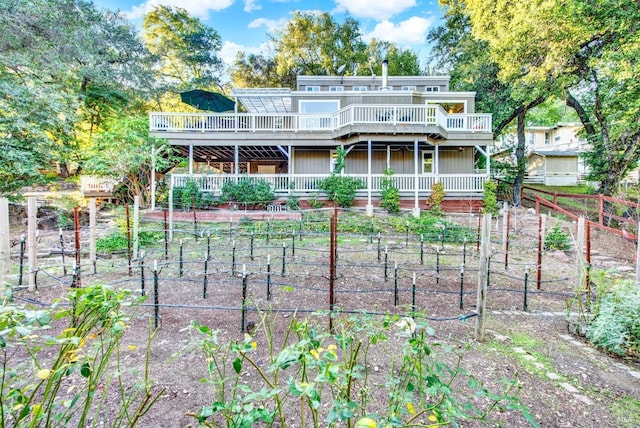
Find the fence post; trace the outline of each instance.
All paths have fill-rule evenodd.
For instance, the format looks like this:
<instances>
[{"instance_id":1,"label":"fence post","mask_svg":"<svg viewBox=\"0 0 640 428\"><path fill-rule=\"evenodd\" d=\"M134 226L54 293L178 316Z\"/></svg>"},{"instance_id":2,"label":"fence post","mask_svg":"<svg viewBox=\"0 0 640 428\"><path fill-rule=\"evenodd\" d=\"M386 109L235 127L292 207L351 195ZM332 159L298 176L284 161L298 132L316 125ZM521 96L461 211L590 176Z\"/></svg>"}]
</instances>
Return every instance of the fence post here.
<instances>
[{"instance_id":1,"label":"fence post","mask_svg":"<svg viewBox=\"0 0 640 428\"><path fill-rule=\"evenodd\" d=\"M585 266L583 260L584 253L585 231L585 218L581 216L578 219L577 227L576 246L576 290L580 290L583 285Z\"/></svg>"},{"instance_id":2,"label":"fence post","mask_svg":"<svg viewBox=\"0 0 640 428\"><path fill-rule=\"evenodd\" d=\"M508 250L509 220L508 216L510 211L509 208L509 204L505 202L503 209L503 219L502 242L502 250L504 254L504 264L505 272L508 268Z\"/></svg>"},{"instance_id":3,"label":"fence post","mask_svg":"<svg viewBox=\"0 0 640 428\"><path fill-rule=\"evenodd\" d=\"M81 287L81 259L80 236L79 211L77 205L74 209L74 220L75 242L75 264L77 272L76 271L76 276L73 287ZM131 269L131 267L128 268Z\"/></svg>"},{"instance_id":4,"label":"fence post","mask_svg":"<svg viewBox=\"0 0 640 428\"><path fill-rule=\"evenodd\" d=\"M10 230L9 223L8 198L0 198L0 293L4 294L5 289L8 283L8 279L10 271Z\"/></svg>"},{"instance_id":5,"label":"fence post","mask_svg":"<svg viewBox=\"0 0 640 428\"><path fill-rule=\"evenodd\" d=\"M154 260L153 277L154 275L154 324L156 330L159 325L159 305L158 282L158 275L157 260Z\"/></svg>"},{"instance_id":6,"label":"fence post","mask_svg":"<svg viewBox=\"0 0 640 428\"><path fill-rule=\"evenodd\" d=\"M247 285L247 279L246 266L247 265L243 264L242 269L242 291L241 314L241 333L246 332L246 307Z\"/></svg>"},{"instance_id":7,"label":"fence post","mask_svg":"<svg viewBox=\"0 0 640 428\"><path fill-rule=\"evenodd\" d=\"M130 213L129 204L125 204L126 226L127 251L128 269L128 275L130 276L132 275L131 266L131 258L132 260L131 251L131 236L130 217Z\"/></svg>"},{"instance_id":8,"label":"fence post","mask_svg":"<svg viewBox=\"0 0 640 428\"><path fill-rule=\"evenodd\" d=\"M90 256L90 260L93 266L93 273L97 275L97 249L96 245L97 229L97 215L96 198L90 198L89 205L89 216L90 238L89 250ZM66 275L66 269L65 272Z\"/></svg>"},{"instance_id":9,"label":"fence post","mask_svg":"<svg viewBox=\"0 0 640 428\"><path fill-rule=\"evenodd\" d=\"M27 215L28 219L27 246L29 271L28 288L31 292L35 291L36 287L37 254L36 229L37 231L37 206L35 197L28 197Z\"/></svg>"},{"instance_id":10,"label":"fence post","mask_svg":"<svg viewBox=\"0 0 640 428\"><path fill-rule=\"evenodd\" d=\"M478 342L483 342L484 340L486 299L487 288L488 266L490 247L491 214L483 214L482 219L481 241L480 252L477 301L476 309L477 315L475 333L475 337Z\"/></svg>"},{"instance_id":11,"label":"fence post","mask_svg":"<svg viewBox=\"0 0 640 428\"><path fill-rule=\"evenodd\" d=\"M133 226L133 258L134 260L138 258L139 242L139 211L140 199L139 195L134 195L134 203Z\"/></svg>"},{"instance_id":12,"label":"fence post","mask_svg":"<svg viewBox=\"0 0 640 428\"><path fill-rule=\"evenodd\" d=\"M639 289L640 287L640 222L638 225L636 244L637 248L636 249L636 285Z\"/></svg>"}]
</instances>

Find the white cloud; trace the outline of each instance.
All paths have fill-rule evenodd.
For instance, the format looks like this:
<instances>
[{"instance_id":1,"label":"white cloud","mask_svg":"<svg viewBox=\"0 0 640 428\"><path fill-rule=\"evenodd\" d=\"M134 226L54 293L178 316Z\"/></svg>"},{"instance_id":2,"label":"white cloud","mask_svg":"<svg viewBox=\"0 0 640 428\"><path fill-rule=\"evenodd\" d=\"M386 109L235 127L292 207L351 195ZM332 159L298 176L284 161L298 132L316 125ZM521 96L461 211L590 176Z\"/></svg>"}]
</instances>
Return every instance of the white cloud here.
<instances>
[{"instance_id":1,"label":"white cloud","mask_svg":"<svg viewBox=\"0 0 640 428\"><path fill-rule=\"evenodd\" d=\"M266 28L267 32L272 33L280 28L285 25L288 21L288 19L284 18L283 19L275 20L264 18L258 18L248 23L248 28L259 28L263 26Z\"/></svg>"},{"instance_id":2,"label":"white cloud","mask_svg":"<svg viewBox=\"0 0 640 428\"><path fill-rule=\"evenodd\" d=\"M356 18L369 18L379 20L386 20L411 8L416 6L416 0L335 0L337 7L339 11L343 10L348 12Z\"/></svg>"},{"instance_id":3,"label":"white cloud","mask_svg":"<svg viewBox=\"0 0 640 428\"><path fill-rule=\"evenodd\" d=\"M433 20L415 16L396 24L386 20L379 22L372 31L364 35L364 39L368 41L373 38L393 42L400 46L426 43L426 35Z\"/></svg>"},{"instance_id":4,"label":"white cloud","mask_svg":"<svg viewBox=\"0 0 640 428\"><path fill-rule=\"evenodd\" d=\"M257 0L245 0L244 11L250 13L256 10L258 10L262 9L262 7L258 2Z\"/></svg>"},{"instance_id":5,"label":"white cloud","mask_svg":"<svg viewBox=\"0 0 640 428\"><path fill-rule=\"evenodd\" d=\"M263 55L268 52L271 48L268 42L262 43L261 45L253 47L245 46L232 42L226 41L228 42L224 42L219 54L220 59L228 66L232 65L238 52L242 51L248 54L261 54Z\"/></svg>"},{"instance_id":6,"label":"white cloud","mask_svg":"<svg viewBox=\"0 0 640 428\"><path fill-rule=\"evenodd\" d=\"M209 12L223 10L231 6L235 0L148 0L137 6L133 6L131 10L124 13L131 20L141 18L146 14L152 10L155 6L162 5L185 8L191 15L204 20L209 19ZM252 3L252 0L248 0L247 3Z\"/></svg>"}]
</instances>

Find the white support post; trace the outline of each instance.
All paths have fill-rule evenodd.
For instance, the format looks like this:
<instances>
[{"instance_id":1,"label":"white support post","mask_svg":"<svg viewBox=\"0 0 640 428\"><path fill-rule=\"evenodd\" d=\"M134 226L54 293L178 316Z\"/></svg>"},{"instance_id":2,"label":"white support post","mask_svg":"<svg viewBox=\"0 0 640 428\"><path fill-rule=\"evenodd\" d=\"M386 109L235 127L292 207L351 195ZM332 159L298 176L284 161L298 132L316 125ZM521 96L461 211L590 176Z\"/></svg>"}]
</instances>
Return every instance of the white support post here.
<instances>
[{"instance_id":1,"label":"white support post","mask_svg":"<svg viewBox=\"0 0 640 428\"><path fill-rule=\"evenodd\" d=\"M386 150L386 166L387 170L390 170L391 168L391 149L390 145L387 145Z\"/></svg>"},{"instance_id":2,"label":"white support post","mask_svg":"<svg viewBox=\"0 0 640 428\"><path fill-rule=\"evenodd\" d=\"M234 173L236 177L236 181L237 180L239 173L239 148L237 144L234 147Z\"/></svg>"},{"instance_id":3,"label":"white support post","mask_svg":"<svg viewBox=\"0 0 640 428\"><path fill-rule=\"evenodd\" d=\"M189 174L192 175L193 175L194 171L194 165L193 152L194 150L192 142L189 146Z\"/></svg>"},{"instance_id":4,"label":"white support post","mask_svg":"<svg viewBox=\"0 0 640 428\"><path fill-rule=\"evenodd\" d=\"M508 202L505 202L503 206L503 214L502 243L502 250L506 255L508 248L507 249L508 238L508 226L507 222L509 210L509 206Z\"/></svg>"},{"instance_id":5,"label":"white support post","mask_svg":"<svg viewBox=\"0 0 640 428\"><path fill-rule=\"evenodd\" d=\"M135 194L134 199L133 226L133 253L132 255L134 260L138 260L139 238L139 214L140 196Z\"/></svg>"},{"instance_id":6,"label":"white support post","mask_svg":"<svg viewBox=\"0 0 640 428\"><path fill-rule=\"evenodd\" d=\"M94 273L97 260L96 241L97 232L96 225L97 227L96 215L97 211L96 202L96 198L90 198L89 203L89 216L90 238L89 248L90 254L90 260L94 268Z\"/></svg>"},{"instance_id":7,"label":"white support post","mask_svg":"<svg viewBox=\"0 0 640 428\"><path fill-rule=\"evenodd\" d=\"M475 337L478 342L483 342L484 338L486 311L486 299L487 289L488 267L488 261L490 253L491 214L484 214L482 218L481 241L479 261L478 286L476 311L477 315L475 333Z\"/></svg>"},{"instance_id":8,"label":"white support post","mask_svg":"<svg viewBox=\"0 0 640 428\"><path fill-rule=\"evenodd\" d=\"M9 281L10 267L10 228L9 223L8 198L0 198L0 292L4 296L5 291Z\"/></svg>"},{"instance_id":9,"label":"white support post","mask_svg":"<svg viewBox=\"0 0 640 428\"><path fill-rule=\"evenodd\" d=\"M37 244L36 240L37 222L37 207L36 198L30 195L27 202L27 236L29 277L28 282L28 288L31 292L35 291L36 287L37 254Z\"/></svg>"},{"instance_id":10,"label":"white support post","mask_svg":"<svg viewBox=\"0 0 640 428\"><path fill-rule=\"evenodd\" d=\"M368 161L367 184L367 190L368 200L366 208L366 216L373 216L372 193L372 142L370 138L368 141Z\"/></svg>"},{"instance_id":11,"label":"white support post","mask_svg":"<svg viewBox=\"0 0 640 428\"><path fill-rule=\"evenodd\" d=\"M419 143L417 139L414 142L414 204L413 215L416 219L420 217L419 198Z\"/></svg>"},{"instance_id":12,"label":"white support post","mask_svg":"<svg viewBox=\"0 0 640 428\"><path fill-rule=\"evenodd\" d=\"M168 205L167 210L168 208L168 238L171 243L173 240L173 207L174 209L173 199L174 179L172 175L169 183Z\"/></svg>"}]
</instances>

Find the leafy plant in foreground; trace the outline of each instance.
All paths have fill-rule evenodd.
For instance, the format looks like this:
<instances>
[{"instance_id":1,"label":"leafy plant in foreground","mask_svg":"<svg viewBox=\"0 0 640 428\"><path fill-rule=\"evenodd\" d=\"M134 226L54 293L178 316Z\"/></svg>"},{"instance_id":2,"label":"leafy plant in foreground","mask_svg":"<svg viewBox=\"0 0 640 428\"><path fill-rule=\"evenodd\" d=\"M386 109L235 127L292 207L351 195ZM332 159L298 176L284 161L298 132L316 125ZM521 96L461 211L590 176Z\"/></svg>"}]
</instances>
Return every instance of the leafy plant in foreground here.
<instances>
[{"instance_id":1,"label":"leafy plant in foreground","mask_svg":"<svg viewBox=\"0 0 640 428\"><path fill-rule=\"evenodd\" d=\"M69 294L70 306L36 311L6 303L0 309L0 361L2 368L0 388L0 426L24 427L53 426L86 426L91 422L103 421L109 426L136 426L164 391L154 392L146 369L144 379L131 387L125 383L125 370L120 366L121 340L133 313L126 314L122 308L136 303L127 291L115 291L101 286L73 289ZM105 413L107 395L113 384L121 399L119 404ZM56 335L50 335L51 327L66 326ZM116 370L111 366L115 357ZM146 366L150 358L147 352ZM103 389L98 393L99 386Z\"/></svg>"},{"instance_id":2,"label":"leafy plant in foreground","mask_svg":"<svg viewBox=\"0 0 640 428\"><path fill-rule=\"evenodd\" d=\"M310 320L291 320L281 346L274 342L272 314L260 312L261 320L253 337L246 333L243 340L223 343L216 331L195 322L190 326L193 337L191 350L201 351L208 362L207 382L215 387L210 403L191 415L203 426L248 427L260 422L266 425L327 427L346 426L381 426L388 427L417 426L427 421L430 426L456 425L463 420L488 421L491 413L498 409L519 411L532 426L538 425L515 395L519 387L517 379L507 381L503 392L491 392L476 378L463 370L460 365L462 355L457 355L457 365L451 366L438 357L436 350L453 351L434 342L432 329L424 322L387 315L378 323L370 316L334 317L334 332L326 331ZM371 379L369 355L378 347L381 354L388 354L391 362L385 385ZM467 401L463 397L483 397L481 408L474 399ZM258 383L247 383L244 379L257 379ZM388 398L387 404L381 404L380 397Z\"/></svg>"}]
</instances>

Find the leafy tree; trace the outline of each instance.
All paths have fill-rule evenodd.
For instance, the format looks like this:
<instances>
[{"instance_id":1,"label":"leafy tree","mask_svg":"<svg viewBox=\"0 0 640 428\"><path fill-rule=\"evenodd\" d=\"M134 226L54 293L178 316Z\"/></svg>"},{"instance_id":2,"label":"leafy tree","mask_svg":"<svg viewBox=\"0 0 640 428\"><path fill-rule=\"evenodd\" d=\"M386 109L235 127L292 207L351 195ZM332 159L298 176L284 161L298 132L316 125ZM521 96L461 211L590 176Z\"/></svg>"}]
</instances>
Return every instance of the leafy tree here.
<instances>
[{"instance_id":1,"label":"leafy tree","mask_svg":"<svg viewBox=\"0 0 640 428\"><path fill-rule=\"evenodd\" d=\"M277 66L274 58L260 54L247 54L243 52L238 52L230 72L231 79L234 87L246 88L275 87L295 87L295 79L290 75L282 76L277 73Z\"/></svg>"},{"instance_id":2,"label":"leafy tree","mask_svg":"<svg viewBox=\"0 0 640 428\"><path fill-rule=\"evenodd\" d=\"M86 167L87 172L100 176L112 178L122 184L127 189L128 199L132 199L136 195L140 196L143 205L150 201L150 191L149 184L154 162L157 170L164 170L174 164L176 160L165 140L154 138L149 135L149 126L147 117L125 117L110 121L101 132L96 135L90 158L87 162Z\"/></svg>"},{"instance_id":3,"label":"leafy tree","mask_svg":"<svg viewBox=\"0 0 640 428\"><path fill-rule=\"evenodd\" d=\"M366 75L371 74L382 75L382 63L385 58L388 62L388 71L389 75L404 76L413 76L422 74L417 54L409 49L402 49L392 42L378 40L374 38L369 43L367 47L368 59L365 67L359 67L357 71L359 75Z\"/></svg>"},{"instance_id":4,"label":"leafy tree","mask_svg":"<svg viewBox=\"0 0 640 428\"><path fill-rule=\"evenodd\" d=\"M341 24L335 21L328 12L308 12L296 11L284 29L276 33L272 38L275 45L275 59L278 74L282 76L311 75L325 75L354 74L358 67L366 62L366 45L363 41L358 21L352 18L348 18Z\"/></svg>"},{"instance_id":5,"label":"leafy tree","mask_svg":"<svg viewBox=\"0 0 640 428\"><path fill-rule=\"evenodd\" d=\"M538 82L538 85L519 83L513 80L502 80L497 77L500 72L500 64L490 56L490 43L473 33L472 11L468 8L466 0L443 0L441 3L445 9L445 24L429 33L428 40L434 43L434 57L438 59L435 66L450 72L452 90L473 91L477 93L476 110L493 112L493 131L496 136L500 134L516 120L517 141L514 151L516 164L511 198L515 205L520 204L520 191L526 170L525 149L526 141L524 131L527 113L546 99L547 82Z\"/></svg>"},{"instance_id":6,"label":"leafy tree","mask_svg":"<svg viewBox=\"0 0 640 428\"><path fill-rule=\"evenodd\" d=\"M217 55L221 48L221 38L216 30L202 23L199 19L192 16L184 8L159 5L144 17L143 26L143 37L150 52L158 58L159 62L157 73L158 82L155 91L155 98L157 105L161 110L165 101L169 103L177 104L176 92L194 88L209 89L219 86L223 63ZM166 98L169 92L173 92L174 98Z\"/></svg>"},{"instance_id":7,"label":"leafy tree","mask_svg":"<svg viewBox=\"0 0 640 428\"><path fill-rule=\"evenodd\" d=\"M16 0L7 0L0 3L0 26L5 30L0 33L0 83L2 96L0 100L0 141L4 150L0 156L0 192L9 195L25 185L41 180L41 171L57 160L64 172L69 161L82 162L82 151L90 135L109 114L116 114L123 104L109 111L104 107L106 98L95 96L100 92L118 92L120 102L132 99L131 91L144 86L145 74L142 66L146 53L130 24L120 15L107 11L98 11L91 2L63 0L35 0L27 2Z\"/></svg>"},{"instance_id":8,"label":"leafy tree","mask_svg":"<svg viewBox=\"0 0 640 428\"><path fill-rule=\"evenodd\" d=\"M640 90L636 77L640 52L640 11L636 3L628 0L607 0L596 2L573 0L558 2L541 2L529 0L516 3L469 0L465 2L469 8L474 36L488 42L491 58L501 67L498 76L502 81L514 81L519 84L538 86L540 81L551 82L552 92L566 94L567 104L575 109L583 124L586 136L592 147L592 152L588 159L591 163L592 177L600 182L600 191L605 194L615 193L619 182L630 168L634 167L640 154Z\"/></svg>"}]
</instances>

